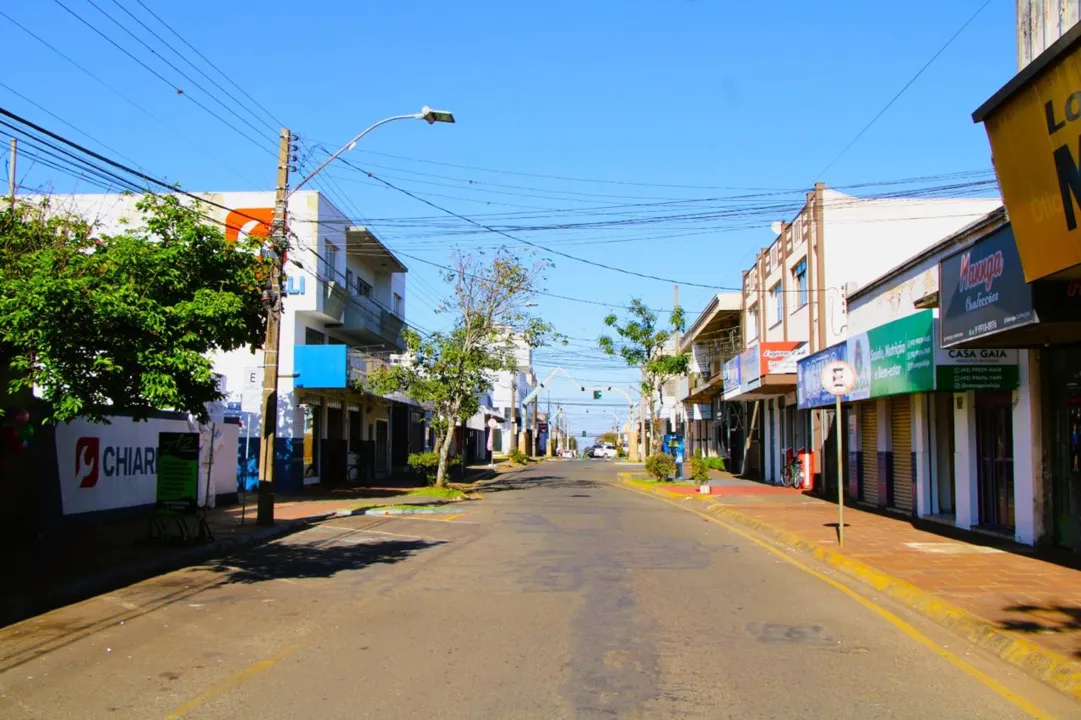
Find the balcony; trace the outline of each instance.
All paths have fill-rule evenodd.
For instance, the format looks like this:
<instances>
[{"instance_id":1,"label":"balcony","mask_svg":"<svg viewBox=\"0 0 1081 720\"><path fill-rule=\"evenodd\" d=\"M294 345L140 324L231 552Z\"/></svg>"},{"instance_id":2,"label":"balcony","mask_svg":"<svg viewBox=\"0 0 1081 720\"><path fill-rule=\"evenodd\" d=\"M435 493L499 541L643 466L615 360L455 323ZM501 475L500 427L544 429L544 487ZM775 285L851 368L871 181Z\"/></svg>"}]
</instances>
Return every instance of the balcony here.
<instances>
[{"instance_id":1,"label":"balcony","mask_svg":"<svg viewBox=\"0 0 1081 720\"><path fill-rule=\"evenodd\" d=\"M403 320L370 298L356 295L349 297L345 304L340 323L326 324L326 328L333 328L360 346L367 348L378 348L388 350L403 350L405 346L402 336Z\"/></svg>"}]
</instances>

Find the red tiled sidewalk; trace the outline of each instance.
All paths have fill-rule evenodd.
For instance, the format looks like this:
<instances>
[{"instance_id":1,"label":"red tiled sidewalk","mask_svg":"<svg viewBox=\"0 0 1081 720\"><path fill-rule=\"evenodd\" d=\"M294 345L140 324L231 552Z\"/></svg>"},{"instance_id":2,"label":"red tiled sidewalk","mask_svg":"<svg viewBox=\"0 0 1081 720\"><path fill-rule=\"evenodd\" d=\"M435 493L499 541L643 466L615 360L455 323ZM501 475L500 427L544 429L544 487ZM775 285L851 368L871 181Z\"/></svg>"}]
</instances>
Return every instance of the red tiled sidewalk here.
<instances>
[{"instance_id":1,"label":"red tiled sidewalk","mask_svg":"<svg viewBox=\"0 0 1081 720\"><path fill-rule=\"evenodd\" d=\"M907 518L886 516L845 506L845 545L839 549L836 536L837 504L805 497L768 499L711 497L710 501L843 554L986 619L994 625L1074 660L1081 658L1081 572L1037 557L1038 551L1009 542L972 537L973 543L918 529ZM945 534L958 535L944 528Z\"/></svg>"}]
</instances>

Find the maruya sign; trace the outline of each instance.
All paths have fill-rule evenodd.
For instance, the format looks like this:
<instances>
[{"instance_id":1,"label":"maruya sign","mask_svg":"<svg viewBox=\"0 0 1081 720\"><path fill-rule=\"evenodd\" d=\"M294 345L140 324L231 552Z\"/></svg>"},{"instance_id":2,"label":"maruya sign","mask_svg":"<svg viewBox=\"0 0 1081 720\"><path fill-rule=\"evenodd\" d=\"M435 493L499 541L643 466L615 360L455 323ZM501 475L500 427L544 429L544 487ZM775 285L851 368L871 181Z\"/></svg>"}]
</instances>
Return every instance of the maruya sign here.
<instances>
[{"instance_id":1,"label":"maruya sign","mask_svg":"<svg viewBox=\"0 0 1081 720\"><path fill-rule=\"evenodd\" d=\"M1028 70L1034 74L1017 77L973 114L973 120L984 123L990 142L1000 188L1017 236L1017 245L1026 280L1030 282L1081 263L1081 233L1078 216L1081 209L1081 80L1081 47L1076 42L1056 57L1047 53L1034 61Z\"/></svg>"},{"instance_id":2,"label":"maruya sign","mask_svg":"<svg viewBox=\"0 0 1081 720\"><path fill-rule=\"evenodd\" d=\"M969 248L944 259L940 264L941 345L947 347L1036 322L1037 316L1034 311L1032 287L1025 280L1011 225L1005 225L982 238Z\"/></svg>"}]
</instances>

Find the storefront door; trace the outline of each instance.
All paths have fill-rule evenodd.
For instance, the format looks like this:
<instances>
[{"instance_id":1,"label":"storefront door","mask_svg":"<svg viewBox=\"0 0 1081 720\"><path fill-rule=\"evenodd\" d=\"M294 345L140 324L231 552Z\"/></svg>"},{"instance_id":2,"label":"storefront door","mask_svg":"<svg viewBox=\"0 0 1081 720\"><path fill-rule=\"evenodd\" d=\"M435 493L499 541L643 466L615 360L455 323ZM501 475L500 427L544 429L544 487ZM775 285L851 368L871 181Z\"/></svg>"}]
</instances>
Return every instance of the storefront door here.
<instances>
[{"instance_id":1,"label":"storefront door","mask_svg":"<svg viewBox=\"0 0 1081 720\"><path fill-rule=\"evenodd\" d=\"M979 501L979 521L981 526L999 530L1011 530L1014 526L1014 492L1011 394L1007 392L977 392L976 398L977 452L978 463L977 470Z\"/></svg>"},{"instance_id":2,"label":"storefront door","mask_svg":"<svg viewBox=\"0 0 1081 720\"><path fill-rule=\"evenodd\" d=\"M376 431L375 446L375 457L376 465L375 470L377 477L384 477L388 471L389 457L389 424L387 420L376 420L375 427Z\"/></svg>"},{"instance_id":3,"label":"storefront door","mask_svg":"<svg viewBox=\"0 0 1081 720\"><path fill-rule=\"evenodd\" d=\"M934 393L934 445L935 461L932 479L933 488L934 512L938 514L954 515L955 481L954 469L955 437L954 398L951 393Z\"/></svg>"},{"instance_id":4,"label":"storefront door","mask_svg":"<svg viewBox=\"0 0 1081 720\"><path fill-rule=\"evenodd\" d=\"M1081 351L1074 349L1055 349L1048 350L1050 369L1049 392L1054 421L1052 431L1052 500L1055 542L1062 546L1075 549L1081 540L1081 471Z\"/></svg>"}]
</instances>

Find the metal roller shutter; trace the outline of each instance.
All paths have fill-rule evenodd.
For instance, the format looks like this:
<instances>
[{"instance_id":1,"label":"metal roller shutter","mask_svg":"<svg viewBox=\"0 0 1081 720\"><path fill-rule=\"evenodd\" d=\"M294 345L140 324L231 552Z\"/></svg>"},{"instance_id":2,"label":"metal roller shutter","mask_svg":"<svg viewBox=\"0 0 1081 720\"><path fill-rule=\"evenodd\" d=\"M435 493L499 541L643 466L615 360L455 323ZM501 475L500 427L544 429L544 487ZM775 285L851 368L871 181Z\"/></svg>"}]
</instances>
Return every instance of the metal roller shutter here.
<instances>
[{"instance_id":1,"label":"metal roller shutter","mask_svg":"<svg viewBox=\"0 0 1081 720\"><path fill-rule=\"evenodd\" d=\"M860 420L860 430L863 479L860 500L864 502L878 505L878 453L877 430L877 415L875 401L859 404Z\"/></svg>"},{"instance_id":2,"label":"metal roller shutter","mask_svg":"<svg viewBox=\"0 0 1081 720\"><path fill-rule=\"evenodd\" d=\"M892 398L890 403L891 415L892 456L893 470L893 500L892 507L910 513L912 512L913 500L912 482L913 478L911 428L911 397L906 395Z\"/></svg>"}]
</instances>

